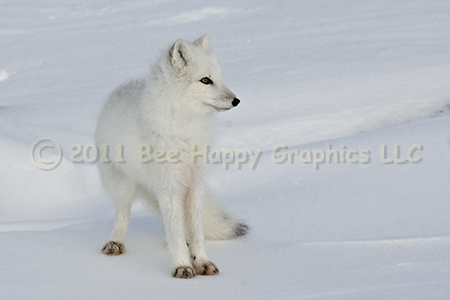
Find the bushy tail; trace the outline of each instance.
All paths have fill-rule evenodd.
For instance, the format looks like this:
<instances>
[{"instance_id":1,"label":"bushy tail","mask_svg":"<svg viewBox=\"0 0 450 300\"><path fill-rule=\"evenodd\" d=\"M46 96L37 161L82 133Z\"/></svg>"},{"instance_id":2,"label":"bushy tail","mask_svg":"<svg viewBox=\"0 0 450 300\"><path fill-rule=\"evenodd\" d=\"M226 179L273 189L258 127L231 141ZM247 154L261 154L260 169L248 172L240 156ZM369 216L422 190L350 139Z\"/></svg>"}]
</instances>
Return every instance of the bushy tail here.
<instances>
[{"instance_id":1,"label":"bushy tail","mask_svg":"<svg viewBox=\"0 0 450 300\"><path fill-rule=\"evenodd\" d=\"M221 205L214 200L212 193L207 192L205 196L204 203L204 217L203 215L204 222L205 238L208 240L225 240L235 238L244 235L249 231L249 227L244 222L233 217L229 212L225 211Z\"/></svg>"}]
</instances>

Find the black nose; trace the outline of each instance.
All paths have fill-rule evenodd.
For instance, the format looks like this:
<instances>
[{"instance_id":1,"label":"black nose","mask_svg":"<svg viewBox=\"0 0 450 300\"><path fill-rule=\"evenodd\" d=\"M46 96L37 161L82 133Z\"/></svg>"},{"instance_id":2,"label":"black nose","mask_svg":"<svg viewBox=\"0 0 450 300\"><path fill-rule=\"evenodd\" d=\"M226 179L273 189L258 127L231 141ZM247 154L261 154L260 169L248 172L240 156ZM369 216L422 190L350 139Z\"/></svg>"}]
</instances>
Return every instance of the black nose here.
<instances>
[{"instance_id":1,"label":"black nose","mask_svg":"<svg viewBox=\"0 0 450 300\"><path fill-rule=\"evenodd\" d=\"M234 107L239 106L237 105L241 102L238 98L234 98L234 101L233 99L232 104Z\"/></svg>"}]
</instances>

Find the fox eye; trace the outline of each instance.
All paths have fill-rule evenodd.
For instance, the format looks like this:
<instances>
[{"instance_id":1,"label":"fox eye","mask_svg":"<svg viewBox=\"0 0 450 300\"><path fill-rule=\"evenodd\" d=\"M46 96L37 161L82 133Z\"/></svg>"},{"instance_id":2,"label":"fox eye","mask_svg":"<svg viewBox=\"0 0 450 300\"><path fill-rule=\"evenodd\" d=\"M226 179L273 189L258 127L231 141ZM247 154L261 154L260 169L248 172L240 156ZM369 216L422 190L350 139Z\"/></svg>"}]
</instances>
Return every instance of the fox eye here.
<instances>
[{"instance_id":1,"label":"fox eye","mask_svg":"<svg viewBox=\"0 0 450 300\"><path fill-rule=\"evenodd\" d=\"M205 77L200 80L203 84L209 85L207 84L213 84L213 82L210 78L206 77Z\"/></svg>"}]
</instances>

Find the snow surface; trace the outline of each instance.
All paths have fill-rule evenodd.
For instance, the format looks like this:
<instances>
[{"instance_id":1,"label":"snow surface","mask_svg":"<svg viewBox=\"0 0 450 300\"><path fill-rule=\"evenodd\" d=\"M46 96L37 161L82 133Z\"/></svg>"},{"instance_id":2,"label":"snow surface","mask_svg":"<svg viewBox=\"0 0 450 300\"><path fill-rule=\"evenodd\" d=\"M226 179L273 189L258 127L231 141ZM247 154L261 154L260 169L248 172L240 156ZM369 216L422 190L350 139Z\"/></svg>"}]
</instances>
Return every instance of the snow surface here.
<instances>
[{"instance_id":1,"label":"snow surface","mask_svg":"<svg viewBox=\"0 0 450 300\"><path fill-rule=\"evenodd\" d=\"M0 299L443 299L450 299L450 130L450 2L445 0L313 1L168 1L83 1L0 1L0 239L4 248L0 261ZM123 81L145 75L160 50L179 38L194 39L207 32L212 38L226 84L243 100L239 107L217 116L216 149L262 150L263 154L254 170L244 163L239 171L233 164L226 170L219 164L210 164L209 182L225 204L253 227L250 235L236 240L206 243L209 256L222 271L218 276L181 280L170 278L170 259L164 243L163 223L140 205L134 208L125 255L110 258L99 252L112 230L114 206L102 189L95 163L71 163L72 144L92 144L96 117L108 93ZM271 158L271 150L281 142L291 150L326 150L327 144L338 150L370 150L370 163L345 163L305 164L296 157L293 163L276 164ZM64 157L58 168L47 172L35 167L30 157L31 145L40 138L51 138L60 144ZM381 145L386 145L388 158L393 156L395 145L400 145L402 159L412 145L422 145L413 156L423 158L419 163L383 164L380 159ZM51 149L45 149L46 159L51 158Z\"/></svg>"}]
</instances>

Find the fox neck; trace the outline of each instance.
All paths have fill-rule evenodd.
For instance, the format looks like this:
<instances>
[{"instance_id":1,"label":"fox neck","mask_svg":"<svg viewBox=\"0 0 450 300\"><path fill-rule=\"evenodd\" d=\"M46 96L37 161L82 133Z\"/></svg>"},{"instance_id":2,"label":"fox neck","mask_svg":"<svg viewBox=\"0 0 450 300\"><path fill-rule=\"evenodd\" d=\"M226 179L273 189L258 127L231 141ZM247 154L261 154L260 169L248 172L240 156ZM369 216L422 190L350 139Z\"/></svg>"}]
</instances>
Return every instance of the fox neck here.
<instances>
[{"instance_id":1,"label":"fox neck","mask_svg":"<svg viewBox=\"0 0 450 300\"><path fill-rule=\"evenodd\" d=\"M187 107L186 102L183 98L183 95L175 95L170 89L158 90L151 88L144 92L144 96L141 105L141 122L143 126L142 130L148 131L154 134L173 139L174 138L178 139L186 143L201 146L205 144L209 144L212 135L213 117L213 113L207 114L203 114L199 113L194 110Z\"/></svg>"}]
</instances>

